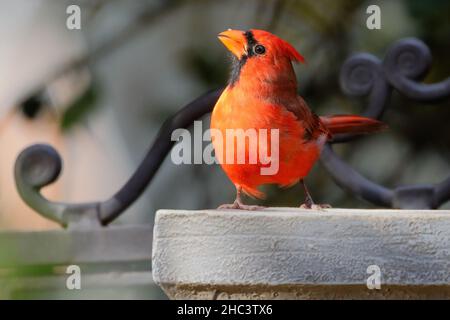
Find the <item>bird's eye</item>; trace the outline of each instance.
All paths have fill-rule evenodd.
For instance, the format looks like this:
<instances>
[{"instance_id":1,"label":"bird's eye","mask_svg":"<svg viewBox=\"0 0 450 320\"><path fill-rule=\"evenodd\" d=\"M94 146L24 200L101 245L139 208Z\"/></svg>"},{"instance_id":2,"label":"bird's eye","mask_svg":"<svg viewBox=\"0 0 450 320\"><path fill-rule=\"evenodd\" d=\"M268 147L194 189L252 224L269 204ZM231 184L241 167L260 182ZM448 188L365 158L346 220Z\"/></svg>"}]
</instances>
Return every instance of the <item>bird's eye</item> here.
<instances>
[{"instance_id":1,"label":"bird's eye","mask_svg":"<svg viewBox=\"0 0 450 320\"><path fill-rule=\"evenodd\" d=\"M265 53L266 50L264 46L259 44L254 47L254 51L256 54L260 54L260 55Z\"/></svg>"}]
</instances>

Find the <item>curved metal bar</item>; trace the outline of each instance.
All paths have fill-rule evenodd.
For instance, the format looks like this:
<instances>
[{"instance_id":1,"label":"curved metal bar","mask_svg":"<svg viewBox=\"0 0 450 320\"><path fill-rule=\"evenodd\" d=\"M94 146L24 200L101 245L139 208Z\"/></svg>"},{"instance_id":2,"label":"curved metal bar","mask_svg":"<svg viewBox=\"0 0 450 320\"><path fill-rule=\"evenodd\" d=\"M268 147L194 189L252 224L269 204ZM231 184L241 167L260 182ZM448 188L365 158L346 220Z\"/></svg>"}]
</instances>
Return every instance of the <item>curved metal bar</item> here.
<instances>
[{"instance_id":1,"label":"curved metal bar","mask_svg":"<svg viewBox=\"0 0 450 320\"><path fill-rule=\"evenodd\" d=\"M100 204L99 208L100 218L104 224L110 223L135 201L143 192L151 180L175 142L171 140L171 135L174 130L180 128L188 128L195 120L212 111L216 102L222 93L223 88L206 93L187 105L165 122L159 131L151 148L138 168L133 175L123 187L110 199Z\"/></svg>"},{"instance_id":2,"label":"curved metal bar","mask_svg":"<svg viewBox=\"0 0 450 320\"><path fill-rule=\"evenodd\" d=\"M448 177L448 178L435 186L435 202L438 204L442 204L450 200L450 177Z\"/></svg>"},{"instance_id":3,"label":"curved metal bar","mask_svg":"<svg viewBox=\"0 0 450 320\"><path fill-rule=\"evenodd\" d=\"M371 54L363 53L359 53L352 56L343 63L339 79L340 85L344 93L351 96L369 96L368 104L363 114L365 116L375 118L381 118L387 104L387 97L390 92L390 89L383 74L382 63L378 58Z\"/></svg>"},{"instance_id":4,"label":"curved metal bar","mask_svg":"<svg viewBox=\"0 0 450 320\"><path fill-rule=\"evenodd\" d=\"M367 179L352 168L333 152L331 145L328 144L324 146L321 155L321 161L323 165L329 173L333 172L332 177L339 186L351 192L374 204L387 207L391 206L393 200L394 192Z\"/></svg>"},{"instance_id":5,"label":"curved metal bar","mask_svg":"<svg viewBox=\"0 0 450 320\"><path fill-rule=\"evenodd\" d=\"M411 99L421 101L431 101L444 99L450 97L450 77L441 82L433 84L426 84L415 82L418 80L422 80L431 66L432 58L429 48L420 40L413 38L407 38L398 41L390 47L383 62L383 67L386 77L392 86L393 86L400 92Z\"/></svg>"},{"instance_id":6,"label":"curved metal bar","mask_svg":"<svg viewBox=\"0 0 450 320\"><path fill-rule=\"evenodd\" d=\"M175 142L171 140L171 133L178 128L188 128L194 121L212 110L223 89L219 89L205 94L187 105L165 122L159 131L152 146L140 165L130 179L116 194L106 201L100 202L80 204L68 204L49 201L41 195L40 189L54 182L58 177L62 168L62 162L61 158L55 149L48 145L39 144L30 146L21 152L15 163L15 178L18 191L23 200L32 208L45 217L59 223L63 226L75 227L107 225L116 218L140 196L151 180Z\"/></svg>"},{"instance_id":7,"label":"curved metal bar","mask_svg":"<svg viewBox=\"0 0 450 320\"><path fill-rule=\"evenodd\" d=\"M19 193L23 200L32 208L45 217L66 227L70 224L73 226L97 226L101 223L98 218L97 203L73 204L69 204L49 201L41 195L40 189L54 182L58 177L62 168L62 161L59 155L55 149L48 145L42 144L36 144L27 148L20 153L16 161L14 170L16 185Z\"/></svg>"},{"instance_id":8,"label":"curved metal bar","mask_svg":"<svg viewBox=\"0 0 450 320\"><path fill-rule=\"evenodd\" d=\"M39 192L41 188L54 182L58 177L62 168L62 161L58 153L51 146L40 144L36 144L27 148L20 153L15 164L15 179L17 188L20 195L28 205L50 220L64 224L63 212L65 208L64 204L50 202L42 196Z\"/></svg>"},{"instance_id":9,"label":"curved metal bar","mask_svg":"<svg viewBox=\"0 0 450 320\"><path fill-rule=\"evenodd\" d=\"M342 67L339 80L342 89L345 94L352 96L369 96L368 104L362 115L374 118L381 118L386 107L391 92L391 88L388 84L384 76L381 61L373 55L365 53L360 53L354 55L345 61ZM349 134L340 134L333 137L332 143L340 143L349 141L354 139L358 136Z\"/></svg>"},{"instance_id":10,"label":"curved metal bar","mask_svg":"<svg viewBox=\"0 0 450 320\"><path fill-rule=\"evenodd\" d=\"M431 66L431 54L429 49L422 41L412 38L406 38L395 43L389 49L383 62L380 64L378 59L366 54L358 54L351 57L346 61L341 71L340 81L343 91L349 95L369 95L369 103L363 115L371 117L380 118L387 105L393 87L403 94L412 99L423 101L434 101L450 97L450 78L436 84L426 84L414 82L423 78ZM322 152L321 161L328 172L339 185L344 188L372 203L387 207L420 209L427 208L437 208L450 199L450 177L436 185L403 186L390 190L367 179L350 167L335 154L330 145L327 145ZM350 137L339 138L337 142L348 141ZM379 82L379 89L374 85Z\"/></svg>"}]
</instances>

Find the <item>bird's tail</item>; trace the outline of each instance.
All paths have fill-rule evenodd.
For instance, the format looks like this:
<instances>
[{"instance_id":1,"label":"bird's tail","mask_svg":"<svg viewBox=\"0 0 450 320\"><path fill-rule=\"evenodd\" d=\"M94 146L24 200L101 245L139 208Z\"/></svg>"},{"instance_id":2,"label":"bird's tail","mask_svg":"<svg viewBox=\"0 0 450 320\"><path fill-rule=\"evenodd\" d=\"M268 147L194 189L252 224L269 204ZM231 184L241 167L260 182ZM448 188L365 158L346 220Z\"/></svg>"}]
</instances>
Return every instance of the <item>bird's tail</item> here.
<instances>
[{"instance_id":1,"label":"bird's tail","mask_svg":"<svg viewBox=\"0 0 450 320\"><path fill-rule=\"evenodd\" d=\"M347 133L360 134L365 134L369 133L378 132L387 129L387 125L380 121L370 118L354 115L335 115L329 116L320 117L323 123L332 135L335 134Z\"/></svg>"}]
</instances>

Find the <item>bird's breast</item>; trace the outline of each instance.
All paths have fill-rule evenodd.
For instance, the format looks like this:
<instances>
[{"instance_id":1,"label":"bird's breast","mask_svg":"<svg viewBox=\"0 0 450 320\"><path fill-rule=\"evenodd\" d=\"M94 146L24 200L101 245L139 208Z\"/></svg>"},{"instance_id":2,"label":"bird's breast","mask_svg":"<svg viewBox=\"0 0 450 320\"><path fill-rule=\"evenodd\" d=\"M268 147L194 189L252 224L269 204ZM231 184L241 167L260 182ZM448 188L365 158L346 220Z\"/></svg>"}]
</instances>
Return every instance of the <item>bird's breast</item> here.
<instances>
[{"instance_id":1,"label":"bird's breast","mask_svg":"<svg viewBox=\"0 0 450 320\"><path fill-rule=\"evenodd\" d=\"M214 108L211 119L211 129L216 131L216 137L211 133L216 155L223 168L230 178L236 183L253 186L269 183L275 183L283 185L287 185L297 181L308 173L312 166L319 156L321 147L324 141L316 139L307 140L303 123L291 112L282 106L260 99L256 96L225 90ZM270 155L272 160L278 162L276 166L277 171L270 175L261 175L261 167L265 166L260 157L261 154ZM239 149L237 139L243 138L245 148ZM251 153L256 154L256 163L252 161ZM239 156L243 157L245 163L238 163ZM256 137L256 144L251 143L252 137ZM228 137L234 137L231 141Z\"/></svg>"},{"instance_id":2,"label":"bird's breast","mask_svg":"<svg viewBox=\"0 0 450 320\"><path fill-rule=\"evenodd\" d=\"M211 128L215 128L220 130L233 129L278 129L284 132L288 131L292 134L296 133L301 133L303 129L299 120L290 111L275 102L281 100L273 95L269 97L260 92L252 93L250 95L248 90L240 90L227 88L223 93L217 102L214 108L211 119Z\"/></svg>"}]
</instances>

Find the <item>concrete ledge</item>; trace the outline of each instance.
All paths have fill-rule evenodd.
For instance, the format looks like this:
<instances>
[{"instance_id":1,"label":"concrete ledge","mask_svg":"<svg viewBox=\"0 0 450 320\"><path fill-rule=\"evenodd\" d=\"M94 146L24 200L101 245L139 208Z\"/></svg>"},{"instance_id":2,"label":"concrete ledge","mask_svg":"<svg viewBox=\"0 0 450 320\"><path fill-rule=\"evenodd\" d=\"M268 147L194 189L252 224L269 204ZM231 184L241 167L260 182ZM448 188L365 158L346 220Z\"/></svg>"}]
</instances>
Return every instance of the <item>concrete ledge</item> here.
<instances>
[{"instance_id":1,"label":"concrete ledge","mask_svg":"<svg viewBox=\"0 0 450 320\"><path fill-rule=\"evenodd\" d=\"M450 210L385 210L329 209L322 211L309 211L293 208L270 208L257 212L233 210L220 211L214 210L193 211L159 210L156 217L153 246L153 278L172 299L239 299L370 298L450 298ZM379 266L381 273L381 289L368 289L366 284L369 276L366 269L372 265Z\"/></svg>"}]
</instances>

